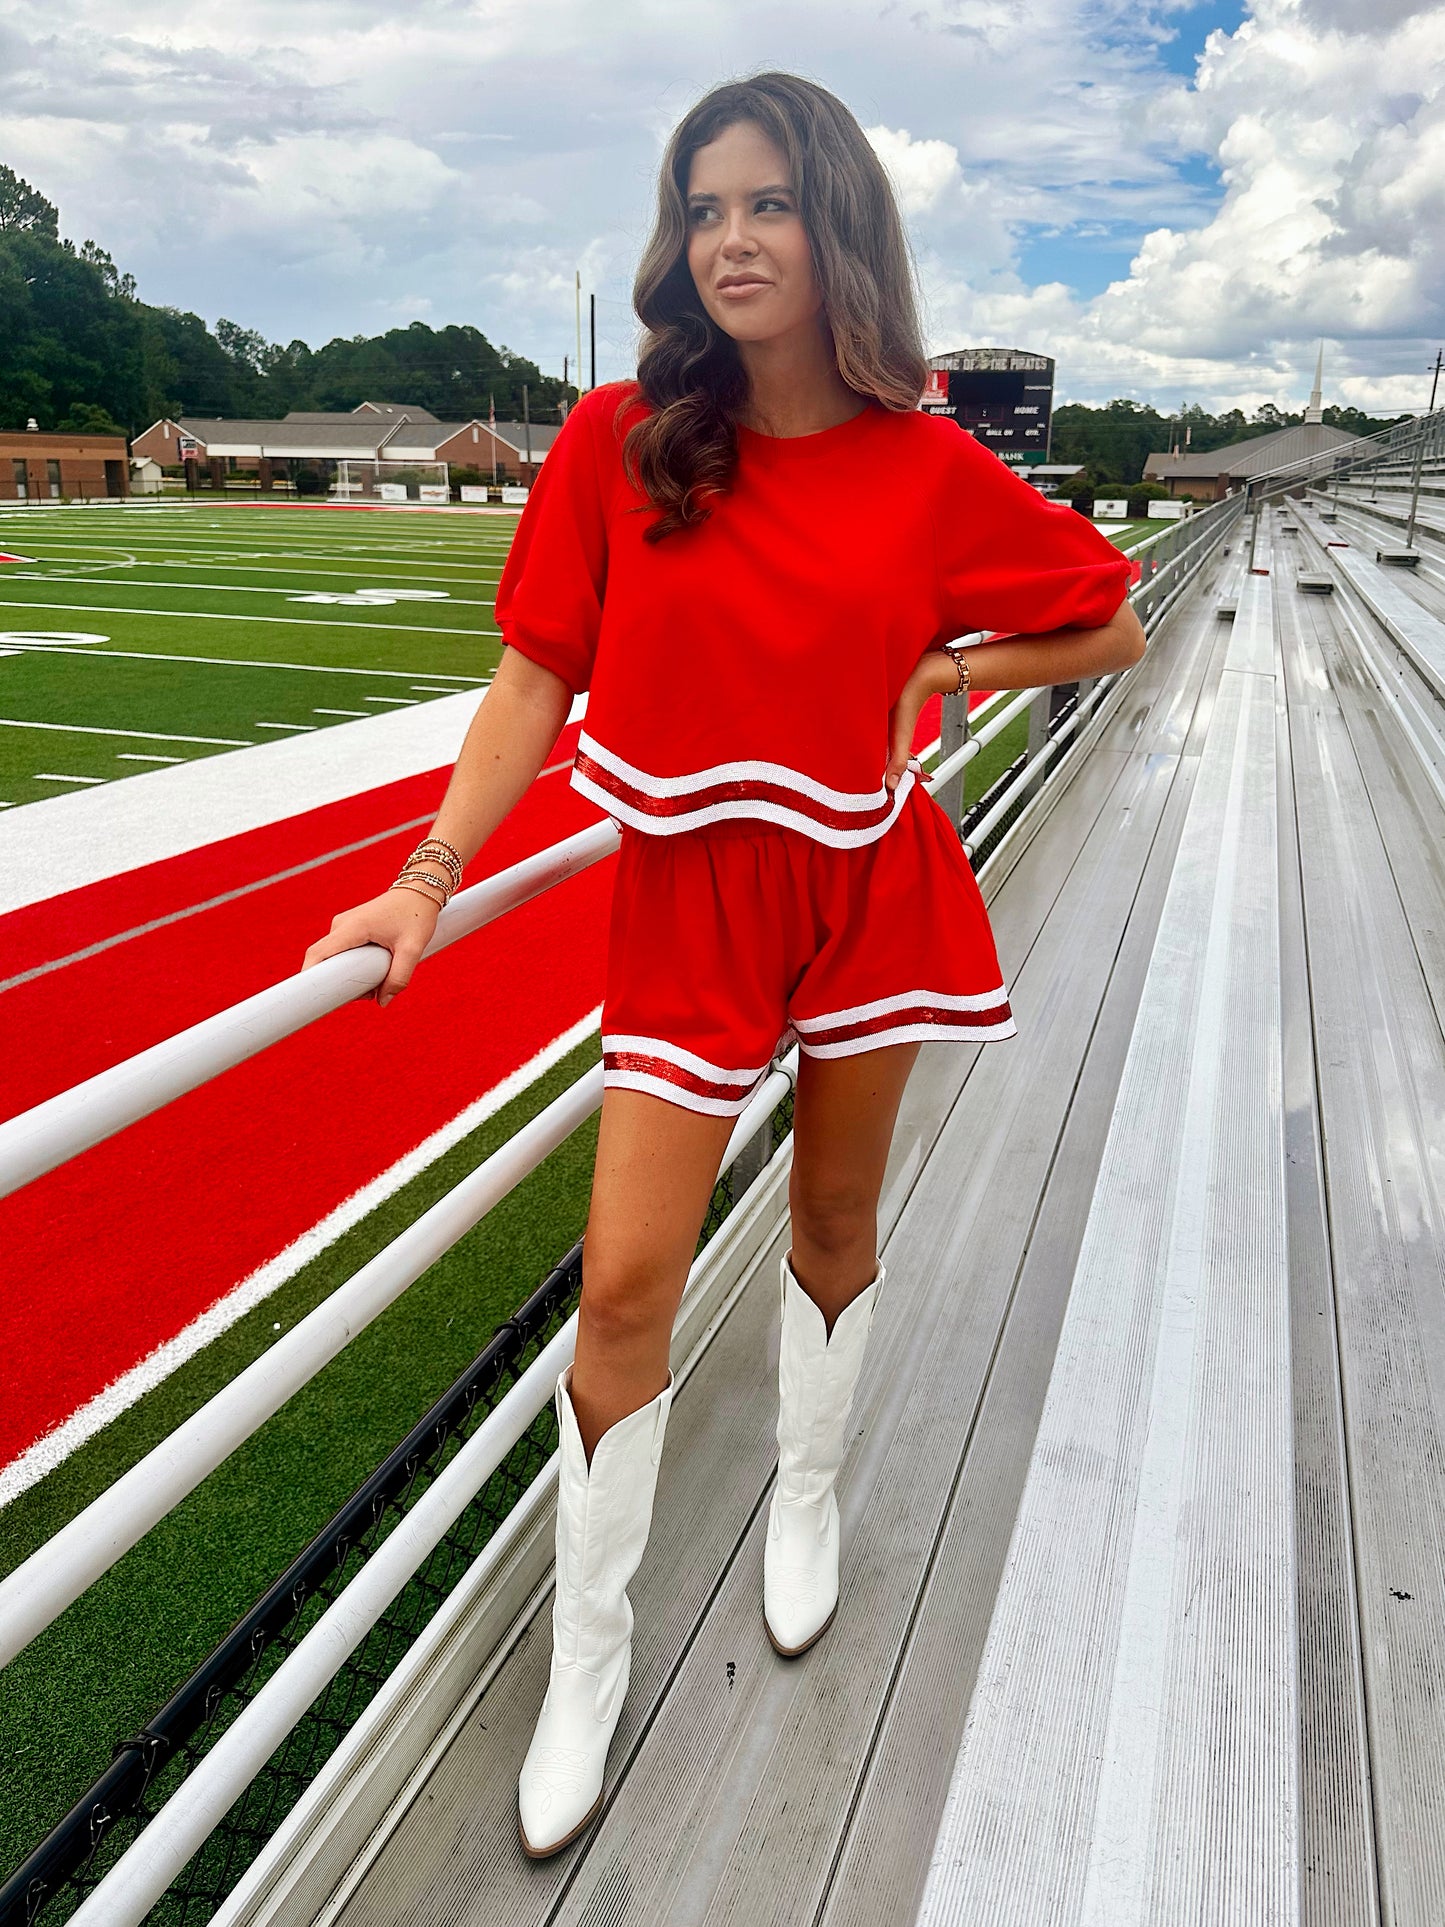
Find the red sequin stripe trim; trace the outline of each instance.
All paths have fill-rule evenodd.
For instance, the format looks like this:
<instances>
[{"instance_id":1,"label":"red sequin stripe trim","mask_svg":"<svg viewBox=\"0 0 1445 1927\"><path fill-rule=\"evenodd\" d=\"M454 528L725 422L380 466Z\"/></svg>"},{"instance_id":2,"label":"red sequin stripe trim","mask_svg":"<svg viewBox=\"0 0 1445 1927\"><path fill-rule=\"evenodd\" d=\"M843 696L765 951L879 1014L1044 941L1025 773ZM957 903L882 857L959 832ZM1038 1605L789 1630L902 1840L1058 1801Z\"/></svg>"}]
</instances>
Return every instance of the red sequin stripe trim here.
<instances>
[{"instance_id":1,"label":"red sequin stripe trim","mask_svg":"<svg viewBox=\"0 0 1445 1927\"><path fill-rule=\"evenodd\" d=\"M596 785L641 812L658 817L687 816L716 802L736 800L775 802L823 824L840 829L870 828L885 820L895 808L895 797L891 794L872 808L856 811L836 809L786 785L763 779L735 779L722 781L678 796L656 797L623 780L580 748L575 759L575 767Z\"/></svg>"},{"instance_id":2,"label":"red sequin stripe trim","mask_svg":"<svg viewBox=\"0 0 1445 1927\"><path fill-rule=\"evenodd\" d=\"M734 1099L746 1096L754 1089L762 1072L740 1081L727 1082L711 1080L658 1055L629 1051L604 1051L603 1056L604 1070L623 1070L640 1073L659 1078L697 1095L725 1099Z\"/></svg>"},{"instance_id":3,"label":"red sequin stripe trim","mask_svg":"<svg viewBox=\"0 0 1445 1927\"><path fill-rule=\"evenodd\" d=\"M809 1047L844 1041L919 1024L933 1024L959 1030L989 1027L1011 1020L1012 1012L1007 998L992 1006L963 1010L923 1003L890 1011L821 1030L810 1027L800 1033L801 1044Z\"/></svg>"}]
</instances>

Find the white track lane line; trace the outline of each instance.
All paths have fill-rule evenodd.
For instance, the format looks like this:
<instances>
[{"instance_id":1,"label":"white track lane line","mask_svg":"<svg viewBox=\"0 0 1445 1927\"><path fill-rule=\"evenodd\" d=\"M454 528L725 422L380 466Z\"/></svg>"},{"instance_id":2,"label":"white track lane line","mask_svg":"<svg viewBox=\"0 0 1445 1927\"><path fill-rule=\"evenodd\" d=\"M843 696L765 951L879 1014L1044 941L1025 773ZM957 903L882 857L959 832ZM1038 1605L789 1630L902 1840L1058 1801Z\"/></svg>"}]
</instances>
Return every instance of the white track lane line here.
<instances>
[{"instance_id":1,"label":"white track lane line","mask_svg":"<svg viewBox=\"0 0 1445 1927\"><path fill-rule=\"evenodd\" d=\"M436 812L430 811L255 880L165 914L0 981L0 993L88 958L128 941L319 868L338 859L360 852L388 839L433 822ZM535 782L573 768L570 758L540 770ZM135 760L174 762L185 759L156 757Z\"/></svg>"},{"instance_id":2,"label":"white track lane line","mask_svg":"<svg viewBox=\"0 0 1445 1927\"><path fill-rule=\"evenodd\" d=\"M0 914L330 804L412 777L452 767L480 697L469 691L301 734L286 734L257 744L112 781L99 790L44 797L0 818ZM586 696L574 701L566 721L577 722L586 712Z\"/></svg>"},{"instance_id":3,"label":"white track lane line","mask_svg":"<svg viewBox=\"0 0 1445 1927\"><path fill-rule=\"evenodd\" d=\"M63 1463L72 1453L277 1290L311 1260L541 1077L596 1030L602 1013L599 1005L382 1173L363 1186L290 1245L235 1286L208 1309L0 1471L0 1509Z\"/></svg>"}]
</instances>

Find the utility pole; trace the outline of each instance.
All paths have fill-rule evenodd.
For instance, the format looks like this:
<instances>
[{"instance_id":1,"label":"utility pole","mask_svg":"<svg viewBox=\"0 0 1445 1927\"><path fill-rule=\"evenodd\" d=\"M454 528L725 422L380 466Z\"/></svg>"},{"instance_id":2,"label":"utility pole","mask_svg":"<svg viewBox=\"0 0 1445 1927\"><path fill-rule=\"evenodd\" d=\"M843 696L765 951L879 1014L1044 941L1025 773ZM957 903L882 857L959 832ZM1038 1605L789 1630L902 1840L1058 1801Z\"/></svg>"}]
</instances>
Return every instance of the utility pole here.
<instances>
[{"instance_id":1,"label":"utility pole","mask_svg":"<svg viewBox=\"0 0 1445 1927\"><path fill-rule=\"evenodd\" d=\"M589 295L590 362L590 376L589 387L595 389L597 382L596 355L596 299L595 292Z\"/></svg>"},{"instance_id":2,"label":"utility pole","mask_svg":"<svg viewBox=\"0 0 1445 1927\"><path fill-rule=\"evenodd\" d=\"M575 272L576 336L577 356L576 360L577 376L576 384L579 390L579 401L581 396L582 352L582 339L580 269Z\"/></svg>"},{"instance_id":3,"label":"utility pole","mask_svg":"<svg viewBox=\"0 0 1445 1927\"><path fill-rule=\"evenodd\" d=\"M1437 349L1429 404L1419 425L1420 429L1413 468L1411 501L1406 536L1406 548L1413 547L1421 482L1426 431L1425 423L1433 413L1444 351Z\"/></svg>"},{"instance_id":4,"label":"utility pole","mask_svg":"<svg viewBox=\"0 0 1445 1927\"><path fill-rule=\"evenodd\" d=\"M529 486L531 481L532 458L530 436L530 422L528 386L525 382L522 386L523 413L525 456Z\"/></svg>"},{"instance_id":5,"label":"utility pole","mask_svg":"<svg viewBox=\"0 0 1445 1927\"><path fill-rule=\"evenodd\" d=\"M569 381L569 357L564 353L563 387L564 393L560 403L559 412L561 420L565 422L569 406L568 399L565 392Z\"/></svg>"}]
</instances>

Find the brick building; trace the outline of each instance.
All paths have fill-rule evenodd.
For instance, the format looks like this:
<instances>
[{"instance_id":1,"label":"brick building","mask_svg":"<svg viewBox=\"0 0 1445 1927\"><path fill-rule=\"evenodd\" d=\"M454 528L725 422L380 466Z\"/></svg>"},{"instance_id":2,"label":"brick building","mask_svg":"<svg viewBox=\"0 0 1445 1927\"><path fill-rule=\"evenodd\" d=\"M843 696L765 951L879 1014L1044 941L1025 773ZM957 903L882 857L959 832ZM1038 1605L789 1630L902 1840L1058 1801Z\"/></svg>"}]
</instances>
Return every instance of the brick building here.
<instances>
[{"instance_id":1,"label":"brick building","mask_svg":"<svg viewBox=\"0 0 1445 1927\"><path fill-rule=\"evenodd\" d=\"M86 434L45 433L30 430L18 432L0 432L0 501L26 501L35 502L123 497L129 492L127 451L124 437Z\"/></svg>"},{"instance_id":2,"label":"brick building","mask_svg":"<svg viewBox=\"0 0 1445 1927\"><path fill-rule=\"evenodd\" d=\"M481 420L445 424L421 407L392 403L364 402L348 414L297 410L281 420L231 420L189 417L162 419L134 440L133 453L168 467L194 464L191 481L223 488L228 473L254 473L264 491L280 477L293 478L306 468L330 478L339 462L397 464L442 462L477 469L485 479L530 484L560 430L557 425L497 422L494 428Z\"/></svg>"}]
</instances>

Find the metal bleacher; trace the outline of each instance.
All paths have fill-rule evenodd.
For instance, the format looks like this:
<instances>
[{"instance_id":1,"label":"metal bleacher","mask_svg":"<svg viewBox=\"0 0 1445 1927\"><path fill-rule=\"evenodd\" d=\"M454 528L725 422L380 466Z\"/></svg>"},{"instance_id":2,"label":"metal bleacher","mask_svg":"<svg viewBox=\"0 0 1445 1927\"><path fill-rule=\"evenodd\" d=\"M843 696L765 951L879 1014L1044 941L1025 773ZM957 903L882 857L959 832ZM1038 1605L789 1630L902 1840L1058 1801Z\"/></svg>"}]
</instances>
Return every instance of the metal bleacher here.
<instances>
[{"instance_id":1,"label":"metal bleacher","mask_svg":"<svg viewBox=\"0 0 1445 1927\"><path fill-rule=\"evenodd\" d=\"M907 1097L880 1217L892 1297L866 1368L841 1486L845 1537L842 1604L833 1632L799 1663L772 1654L760 1623L761 1530L774 1459L777 1258L786 1240L783 1173L754 1200L750 1254L722 1307L674 1353L680 1378L651 1545L637 1584L634 1680L613 1751L605 1816L576 1849L536 1865L515 1844L515 1778L545 1682L551 1628L545 1578L519 1612L478 1600L473 1637L492 1655L387 1808L341 1825L320 1804L228 1918L399 1927L425 1894L429 1921L695 1923L1257 1923L1445 1920L1445 1274L1445 1053L1445 801L1397 729L1336 609L1300 598L1264 509L1232 625L1215 621L1213 571L1183 601L1071 772L991 879L990 906L1021 1030L1008 1049L926 1049Z\"/></svg>"},{"instance_id":2,"label":"metal bleacher","mask_svg":"<svg viewBox=\"0 0 1445 1927\"><path fill-rule=\"evenodd\" d=\"M887 1277L841 1475L842 1597L833 1630L798 1661L777 1656L761 1625L761 1536L775 1461L778 1259L787 1242L787 1142L767 1159L697 1266L674 1336L675 1397L648 1550L634 1584L634 1664L599 1821L569 1850L536 1863L517 1844L516 1778L545 1685L550 1643L552 1489L542 1473L212 1918L228 1927L533 1927L802 1927L1440 1927L1445 1914L1445 618L1428 527L1419 572L1382 569L1346 490L1330 525L1307 476L1282 514L1266 486L1169 594L1144 659L1080 713L1074 743L980 873L1019 1029L1004 1046L926 1045L905 1097L879 1212ZM86 1923L138 1920L101 1884L74 1917ZM1302 570L1330 572L1334 595L1300 593Z\"/></svg>"}]
</instances>

